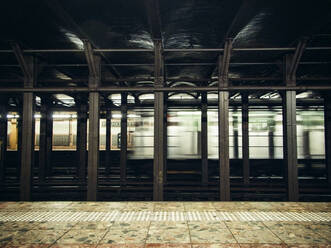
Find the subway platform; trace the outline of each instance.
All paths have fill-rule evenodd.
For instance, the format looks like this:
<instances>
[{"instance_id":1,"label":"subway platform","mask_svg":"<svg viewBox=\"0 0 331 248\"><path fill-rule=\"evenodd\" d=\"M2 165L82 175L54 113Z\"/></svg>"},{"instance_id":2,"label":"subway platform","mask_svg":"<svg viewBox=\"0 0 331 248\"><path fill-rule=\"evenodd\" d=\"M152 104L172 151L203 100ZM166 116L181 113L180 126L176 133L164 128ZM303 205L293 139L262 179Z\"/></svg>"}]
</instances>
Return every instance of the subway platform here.
<instances>
[{"instance_id":1,"label":"subway platform","mask_svg":"<svg viewBox=\"0 0 331 248\"><path fill-rule=\"evenodd\" d=\"M221 247L316 247L331 247L331 203L275 202L0 202L0 247L116 247L202 247L216 248Z\"/></svg>"}]
</instances>

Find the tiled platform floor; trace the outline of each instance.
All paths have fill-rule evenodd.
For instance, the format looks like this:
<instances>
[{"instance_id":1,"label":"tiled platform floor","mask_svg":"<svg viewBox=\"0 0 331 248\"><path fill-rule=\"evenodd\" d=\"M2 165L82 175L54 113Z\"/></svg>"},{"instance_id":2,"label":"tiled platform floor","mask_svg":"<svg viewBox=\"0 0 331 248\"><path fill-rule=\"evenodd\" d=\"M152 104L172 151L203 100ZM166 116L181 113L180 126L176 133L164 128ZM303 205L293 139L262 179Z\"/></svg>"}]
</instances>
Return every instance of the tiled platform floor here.
<instances>
[{"instance_id":1,"label":"tiled platform floor","mask_svg":"<svg viewBox=\"0 0 331 248\"><path fill-rule=\"evenodd\" d=\"M237 202L0 202L0 247L147 247L208 247L212 248L225 247L331 247L331 203Z\"/></svg>"}]
</instances>

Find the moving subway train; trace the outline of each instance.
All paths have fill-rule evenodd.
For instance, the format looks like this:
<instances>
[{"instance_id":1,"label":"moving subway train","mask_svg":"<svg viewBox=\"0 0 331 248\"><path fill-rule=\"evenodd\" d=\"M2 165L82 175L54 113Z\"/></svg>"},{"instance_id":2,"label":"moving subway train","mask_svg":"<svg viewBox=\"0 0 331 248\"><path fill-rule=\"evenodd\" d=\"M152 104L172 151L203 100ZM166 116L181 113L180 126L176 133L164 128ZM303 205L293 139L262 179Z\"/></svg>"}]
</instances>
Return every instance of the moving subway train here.
<instances>
[{"instance_id":1,"label":"moving subway train","mask_svg":"<svg viewBox=\"0 0 331 248\"><path fill-rule=\"evenodd\" d=\"M249 108L249 151L251 159L282 159L283 152L282 113L280 108L270 108L254 106ZM168 159L199 159L201 154L200 142L201 138L201 112L197 109L169 109L167 115ZM311 107L297 110L297 133L298 159L324 159L324 115L322 107ZM153 159L153 125L154 121L152 109L135 109L128 112L128 152L129 159ZM76 142L77 114L73 112L53 112L53 150L76 150ZM242 159L241 118L241 108L232 108L229 115L230 151L230 159ZM218 114L216 109L208 109L208 159L217 159L218 149ZM17 119L20 118L17 113L8 113L8 135L7 150L17 150ZM120 112L113 111L111 125L111 151L120 150L120 126L121 116ZM106 119L100 119L100 150L104 150L106 142ZM35 131L35 149L38 150L39 140L40 114L35 115L36 120Z\"/></svg>"}]
</instances>

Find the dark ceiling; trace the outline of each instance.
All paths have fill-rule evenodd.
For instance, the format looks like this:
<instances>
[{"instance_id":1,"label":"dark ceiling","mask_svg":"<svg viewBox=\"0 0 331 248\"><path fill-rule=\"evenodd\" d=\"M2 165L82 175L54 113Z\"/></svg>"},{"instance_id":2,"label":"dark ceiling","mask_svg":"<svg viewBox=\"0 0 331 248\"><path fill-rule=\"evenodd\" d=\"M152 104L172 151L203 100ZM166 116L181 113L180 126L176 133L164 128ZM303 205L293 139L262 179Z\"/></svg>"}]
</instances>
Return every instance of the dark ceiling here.
<instances>
[{"instance_id":1,"label":"dark ceiling","mask_svg":"<svg viewBox=\"0 0 331 248\"><path fill-rule=\"evenodd\" d=\"M164 48L223 48L225 38L233 38L233 48L262 47L296 47L301 37L309 37L308 46L331 46L331 0L182 0L159 0L160 26ZM2 4L0 18L1 28L0 49L11 49L10 42L15 41L24 49L83 49L82 39L88 39L95 48L144 48L153 49L153 39L145 0L12 0ZM211 78L215 73L218 52L166 52L165 57L166 71L166 78ZM266 51L242 52L232 52L231 63L269 62L273 64L264 65L230 65L229 77L270 76L281 77L281 61L285 52ZM124 53L126 52L102 53L103 64L145 64L133 66L103 66L104 75L117 78L140 77L153 77L154 52ZM37 55L42 64L80 64L74 67L65 66L43 67L40 77L49 78L88 78L88 69L84 53L43 53ZM299 66L298 75L303 76L317 75L322 76L330 76L331 50L326 51L305 51L302 58L303 62L323 62L323 64L303 64ZM14 54L0 52L0 78L16 78L22 76L16 60ZM204 65L173 65L177 63L206 63Z\"/></svg>"}]
</instances>

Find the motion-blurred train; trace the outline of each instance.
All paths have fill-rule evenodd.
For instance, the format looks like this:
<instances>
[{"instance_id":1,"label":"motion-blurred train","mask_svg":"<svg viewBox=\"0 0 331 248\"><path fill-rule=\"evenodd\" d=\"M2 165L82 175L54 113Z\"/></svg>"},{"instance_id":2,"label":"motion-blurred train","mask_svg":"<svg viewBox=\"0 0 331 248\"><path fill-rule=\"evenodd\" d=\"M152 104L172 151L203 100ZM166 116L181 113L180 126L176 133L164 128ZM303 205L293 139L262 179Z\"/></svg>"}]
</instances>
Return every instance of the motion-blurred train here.
<instances>
[{"instance_id":1,"label":"motion-blurred train","mask_svg":"<svg viewBox=\"0 0 331 248\"><path fill-rule=\"evenodd\" d=\"M282 112L280 108L255 107L249 108L249 154L251 159L283 159L283 145ZM167 116L167 134L168 150L167 155L169 159L199 159L201 155L201 111L196 109L169 109ZM316 108L297 109L297 143L299 159L324 159L324 115L323 108L315 107ZM135 109L128 112L128 159L153 159L153 125L154 121L152 109ZM53 117L53 150L76 150L77 113L73 112L54 112ZM241 108L232 109L229 114L230 158L238 159L242 158ZM218 113L216 109L208 109L208 159L218 159ZM21 118L15 113L9 113L8 118L8 139L7 146L8 150L17 150L17 119ZM120 150L120 124L121 116L119 111L112 112L111 128L111 150ZM106 142L106 119L100 119L100 150L104 150ZM39 146L39 121L40 115L36 114L35 137L36 150Z\"/></svg>"}]
</instances>

